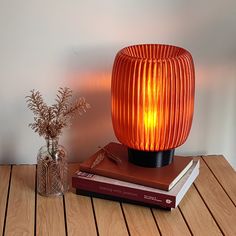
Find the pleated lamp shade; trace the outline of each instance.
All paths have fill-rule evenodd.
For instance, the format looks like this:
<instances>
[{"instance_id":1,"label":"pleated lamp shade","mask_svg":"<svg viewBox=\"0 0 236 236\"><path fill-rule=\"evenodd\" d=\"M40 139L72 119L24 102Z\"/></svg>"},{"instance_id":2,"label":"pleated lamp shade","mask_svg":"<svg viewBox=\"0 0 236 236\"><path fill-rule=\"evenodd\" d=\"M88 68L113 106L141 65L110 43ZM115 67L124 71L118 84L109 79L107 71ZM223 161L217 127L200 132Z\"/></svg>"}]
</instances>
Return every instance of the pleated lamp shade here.
<instances>
[{"instance_id":1,"label":"pleated lamp shade","mask_svg":"<svg viewBox=\"0 0 236 236\"><path fill-rule=\"evenodd\" d=\"M113 66L111 90L112 100L112 121L115 134L119 141L131 149L148 152L170 151L173 155L173 149L183 144L186 140L189 134L192 122L194 106L194 100L195 80L193 59L190 53L186 50L176 46L153 44L147 44L143 45L135 45L124 48L117 53Z\"/></svg>"}]
</instances>

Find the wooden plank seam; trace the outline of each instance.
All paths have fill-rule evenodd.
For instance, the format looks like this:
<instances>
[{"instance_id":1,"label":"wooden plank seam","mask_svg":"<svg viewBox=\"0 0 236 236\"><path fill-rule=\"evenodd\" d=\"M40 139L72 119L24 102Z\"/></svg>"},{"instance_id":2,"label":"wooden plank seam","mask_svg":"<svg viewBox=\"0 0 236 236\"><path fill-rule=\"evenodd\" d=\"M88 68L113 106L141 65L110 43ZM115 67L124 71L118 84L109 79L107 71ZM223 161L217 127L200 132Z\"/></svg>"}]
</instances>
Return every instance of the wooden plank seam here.
<instances>
[{"instance_id":1,"label":"wooden plank seam","mask_svg":"<svg viewBox=\"0 0 236 236\"><path fill-rule=\"evenodd\" d=\"M63 194L63 202L64 216L65 230L66 236L68 235L67 221L66 208L65 201L65 197Z\"/></svg>"},{"instance_id":2,"label":"wooden plank seam","mask_svg":"<svg viewBox=\"0 0 236 236\"><path fill-rule=\"evenodd\" d=\"M214 221L218 227L222 234L223 236L224 234L224 233L219 224L214 216L212 212L208 206L205 200L201 194L195 183L193 183L193 184L197 191L203 202L207 208L212 217ZM203 160L205 162L203 158L203 156L201 156L201 160Z\"/></svg>"},{"instance_id":3,"label":"wooden plank seam","mask_svg":"<svg viewBox=\"0 0 236 236\"><path fill-rule=\"evenodd\" d=\"M6 203L5 211L4 222L2 235L4 236L5 235L6 223L8 209L8 205L10 192L11 184L12 174L12 170L13 166L11 164L10 173L8 185L8 189Z\"/></svg>"},{"instance_id":4,"label":"wooden plank seam","mask_svg":"<svg viewBox=\"0 0 236 236\"><path fill-rule=\"evenodd\" d=\"M222 234L223 236L224 234L224 233L219 224L215 218L212 212L208 206L206 202L200 192L194 182L194 187L195 187L199 195L207 208L212 217L212 218L218 227Z\"/></svg>"},{"instance_id":5,"label":"wooden plank seam","mask_svg":"<svg viewBox=\"0 0 236 236\"><path fill-rule=\"evenodd\" d=\"M193 235L193 233L184 215L180 207L178 205L178 208L185 223L191 235Z\"/></svg>"},{"instance_id":6,"label":"wooden plank seam","mask_svg":"<svg viewBox=\"0 0 236 236\"><path fill-rule=\"evenodd\" d=\"M98 225L97 222L95 210L94 205L93 199L94 198L90 197L92 206L93 214L96 228L97 235L99 235Z\"/></svg>"},{"instance_id":7,"label":"wooden plank seam","mask_svg":"<svg viewBox=\"0 0 236 236\"><path fill-rule=\"evenodd\" d=\"M158 231L161 236L162 234L160 228L156 219L154 215L153 209L151 208L150 208L152 216L153 216L154 220L155 223Z\"/></svg>"},{"instance_id":8,"label":"wooden plank seam","mask_svg":"<svg viewBox=\"0 0 236 236\"><path fill-rule=\"evenodd\" d=\"M122 213L125 223L127 230L129 236L131 235L130 232L128 225L127 220L125 216L124 210L121 202L120 201L120 205Z\"/></svg>"},{"instance_id":9,"label":"wooden plank seam","mask_svg":"<svg viewBox=\"0 0 236 236\"><path fill-rule=\"evenodd\" d=\"M236 205L233 200L224 187L221 183L219 179L217 177L213 171L207 163L204 158L206 156L202 156L201 155L202 159L206 165L213 175L217 181L218 183L222 188L228 197L231 201L236 208Z\"/></svg>"}]
</instances>

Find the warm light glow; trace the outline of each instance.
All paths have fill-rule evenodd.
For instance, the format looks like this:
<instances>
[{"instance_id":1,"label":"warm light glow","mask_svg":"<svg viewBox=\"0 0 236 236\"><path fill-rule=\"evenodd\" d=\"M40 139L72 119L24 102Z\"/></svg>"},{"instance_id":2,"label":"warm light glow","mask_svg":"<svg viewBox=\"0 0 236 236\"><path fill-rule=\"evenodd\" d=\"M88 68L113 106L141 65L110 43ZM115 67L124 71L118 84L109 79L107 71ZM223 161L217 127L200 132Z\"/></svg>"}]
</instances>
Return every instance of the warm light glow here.
<instances>
[{"instance_id":1,"label":"warm light glow","mask_svg":"<svg viewBox=\"0 0 236 236\"><path fill-rule=\"evenodd\" d=\"M96 71L92 73L90 72L84 72L78 71L80 72L74 72L66 76L68 77L70 81L71 87L76 88L78 88L79 91L94 92L101 91L110 91L111 83L110 85L111 81L110 79L111 75L109 72L105 71Z\"/></svg>"},{"instance_id":2,"label":"warm light glow","mask_svg":"<svg viewBox=\"0 0 236 236\"><path fill-rule=\"evenodd\" d=\"M172 149L184 143L190 131L192 121L194 104L194 67L192 58L189 52L182 48L173 46L152 44L150 45L138 45L125 48L118 52L114 62L112 77L112 120L115 133L119 141L131 148L142 150L148 150L152 151Z\"/></svg>"},{"instance_id":3,"label":"warm light glow","mask_svg":"<svg viewBox=\"0 0 236 236\"><path fill-rule=\"evenodd\" d=\"M157 113L156 109L152 109L154 108L157 101L156 100L157 97L154 95L158 92L157 91L158 88L154 87L156 86L152 87L152 82L151 84L152 78L149 76L147 80L147 91L146 98L147 103L144 109L145 109L144 116L144 122L145 132L146 132L150 129L155 129L157 124ZM142 80L145 81L145 80L146 79ZM150 73L148 74L150 75ZM145 84L144 85L145 87Z\"/></svg>"},{"instance_id":4,"label":"warm light glow","mask_svg":"<svg viewBox=\"0 0 236 236\"><path fill-rule=\"evenodd\" d=\"M157 112L155 111L146 111L144 114L144 126L146 130L154 128L156 128L157 124Z\"/></svg>"}]
</instances>

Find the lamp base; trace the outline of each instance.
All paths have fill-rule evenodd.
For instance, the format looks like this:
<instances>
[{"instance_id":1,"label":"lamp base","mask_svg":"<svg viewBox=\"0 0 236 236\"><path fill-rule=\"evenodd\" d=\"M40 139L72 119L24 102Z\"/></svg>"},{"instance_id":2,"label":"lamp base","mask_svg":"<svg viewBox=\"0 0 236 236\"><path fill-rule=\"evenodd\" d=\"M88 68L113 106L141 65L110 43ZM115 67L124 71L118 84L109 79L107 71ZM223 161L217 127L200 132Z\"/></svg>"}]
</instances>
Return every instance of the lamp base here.
<instances>
[{"instance_id":1,"label":"lamp base","mask_svg":"<svg viewBox=\"0 0 236 236\"><path fill-rule=\"evenodd\" d=\"M174 152L175 149L166 150L162 151L142 151L130 148L128 148L128 158L129 162L133 163L133 164L144 167L148 167L152 168L161 167L171 164L173 160Z\"/></svg>"}]
</instances>

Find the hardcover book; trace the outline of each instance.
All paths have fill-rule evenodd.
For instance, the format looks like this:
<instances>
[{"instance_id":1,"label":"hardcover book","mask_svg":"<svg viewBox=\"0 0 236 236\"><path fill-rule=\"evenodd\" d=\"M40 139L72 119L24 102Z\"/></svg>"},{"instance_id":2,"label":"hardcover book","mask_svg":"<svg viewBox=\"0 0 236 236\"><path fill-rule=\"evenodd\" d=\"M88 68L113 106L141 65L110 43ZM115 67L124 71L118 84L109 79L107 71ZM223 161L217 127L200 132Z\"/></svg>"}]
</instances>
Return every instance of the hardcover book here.
<instances>
[{"instance_id":1,"label":"hardcover book","mask_svg":"<svg viewBox=\"0 0 236 236\"><path fill-rule=\"evenodd\" d=\"M76 189L76 193L77 195L81 195L91 197L99 198L109 200L116 201L124 203L129 203L137 205L139 205L151 208L159 208L167 210L171 210L172 208L160 206L161 205L157 205L141 202L135 200L131 200L126 198L117 197L110 195L106 194L102 194L94 192L88 191L81 189Z\"/></svg>"},{"instance_id":2,"label":"hardcover book","mask_svg":"<svg viewBox=\"0 0 236 236\"><path fill-rule=\"evenodd\" d=\"M111 178L125 181L160 189L165 190L170 190L178 181L188 170L192 166L193 162L193 158L189 157L184 157L174 156L172 163L166 166L159 168L153 168L141 167L133 164L128 161L128 154L127 147L121 144L117 143L110 143L97 152L79 166L81 171ZM104 150L116 156L122 163L116 163L108 158L104 158L99 164L94 167L92 166L100 154L104 152Z\"/></svg>"},{"instance_id":3,"label":"hardcover book","mask_svg":"<svg viewBox=\"0 0 236 236\"><path fill-rule=\"evenodd\" d=\"M180 202L187 191L198 175L199 173L199 166L200 160L194 161L192 165L188 171L170 191L166 191L136 184L106 177L89 173L83 172L79 170L72 178L72 186L77 189L77 192L86 195L111 199L116 200L130 200L135 202L133 203L143 203L154 206L160 206L166 208L173 208L177 207Z\"/></svg>"}]
</instances>

